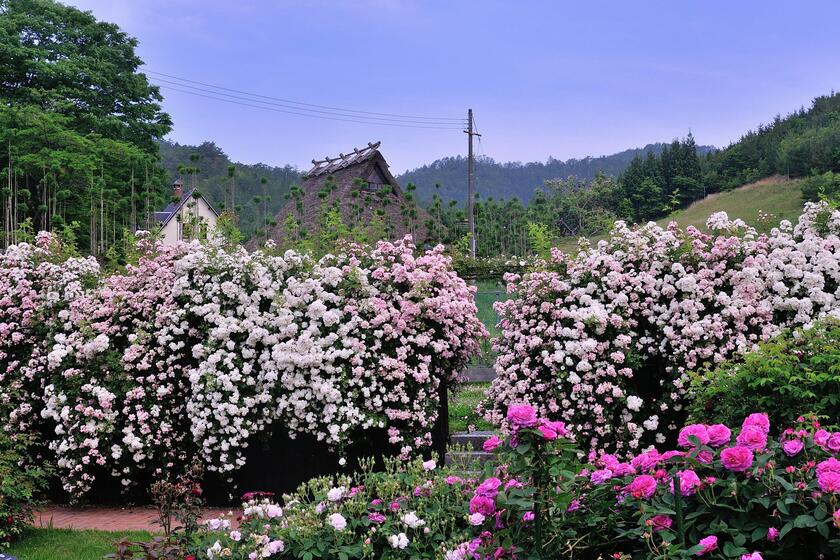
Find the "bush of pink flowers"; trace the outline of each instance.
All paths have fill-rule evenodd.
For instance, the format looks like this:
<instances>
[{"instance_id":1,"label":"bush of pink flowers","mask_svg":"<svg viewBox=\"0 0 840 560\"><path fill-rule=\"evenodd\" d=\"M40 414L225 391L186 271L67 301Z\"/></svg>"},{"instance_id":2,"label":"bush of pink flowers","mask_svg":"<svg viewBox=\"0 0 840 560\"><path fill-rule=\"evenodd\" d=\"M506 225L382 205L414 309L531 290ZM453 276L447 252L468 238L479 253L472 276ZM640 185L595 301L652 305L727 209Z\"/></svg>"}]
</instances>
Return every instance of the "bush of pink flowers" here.
<instances>
[{"instance_id":1,"label":"bush of pink flowers","mask_svg":"<svg viewBox=\"0 0 840 560\"><path fill-rule=\"evenodd\" d=\"M40 233L37 245L15 245L0 256L0 392L3 396L3 425L11 434L38 428L45 434L65 490L73 496L82 496L99 476L114 476L129 488L139 477L179 468L195 455L212 471L227 474L242 466L249 438L276 425L294 434L312 434L340 451L352 435L371 427L386 428L394 449L405 457L429 446L439 407L439 386L445 380L452 384L487 332L477 317L471 288L454 273L440 246L417 255L409 240L350 250L318 261L294 252L277 255L228 247L220 242L182 244L168 247L141 239L139 262L114 275L103 275L93 259L61 259L58 239Z\"/></svg>"},{"instance_id":2,"label":"bush of pink flowers","mask_svg":"<svg viewBox=\"0 0 840 560\"><path fill-rule=\"evenodd\" d=\"M566 510L558 521L575 539L577 551L571 558L695 558L741 558L745 560L785 558L836 558L840 552L840 461L829 443L832 437L840 438L840 432L828 432L813 418L800 417L798 425L781 430L781 437L770 437L771 425L765 413L752 413L739 426L692 424L680 429L680 448L664 452L651 448L622 461L614 455L590 453L590 465L579 473L571 487L575 506Z\"/></svg>"},{"instance_id":3,"label":"bush of pink flowers","mask_svg":"<svg viewBox=\"0 0 840 560\"><path fill-rule=\"evenodd\" d=\"M730 221L723 212L711 216L707 224L714 234L708 235L691 226L683 230L672 223L665 229L652 223L634 229L618 221L608 238L591 246L584 244L576 257L554 251L552 260L543 270L507 277L510 300L497 303L502 333L495 345L497 375L482 410L488 419L504 427L506 407L512 403L530 403L542 415L563 421L575 432L582 447L628 453L673 437L683 419L690 371L698 370L749 350L787 328L808 324L819 317L840 315L840 212L822 204L808 204L795 227L786 221L769 234L759 234L740 220Z\"/></svg>"},{"instance_id":4,"label":"bush of pink flowers","mask_svg":"<svg viewBox=\"0 0 840 560\"><path fill-rule=\"evenodd\" d=\"M663 452L651 447L623 461L612 454L593 452L581 462L565 424L541 418L529 405L513 405L505 415L511 429L505 437L492 436L483 445L495 458L478 477L428 462L390 463L384 473L366 470L351 477L326 477L313 480L280 502L264 496L247 496L239 523L229 517L209 521L195 536L190 552L199 559L308 558L411 558L465 560L569 558L579 560L653 560L701 558L754 560L792 558L836 558L840 552L840 463L829 442L840 433L827 431L813 418L801 418L797 426L774 431L766 414L752 413L738 426L691 424L680 430L680 448Z\"/></svg>"}]
</instances>

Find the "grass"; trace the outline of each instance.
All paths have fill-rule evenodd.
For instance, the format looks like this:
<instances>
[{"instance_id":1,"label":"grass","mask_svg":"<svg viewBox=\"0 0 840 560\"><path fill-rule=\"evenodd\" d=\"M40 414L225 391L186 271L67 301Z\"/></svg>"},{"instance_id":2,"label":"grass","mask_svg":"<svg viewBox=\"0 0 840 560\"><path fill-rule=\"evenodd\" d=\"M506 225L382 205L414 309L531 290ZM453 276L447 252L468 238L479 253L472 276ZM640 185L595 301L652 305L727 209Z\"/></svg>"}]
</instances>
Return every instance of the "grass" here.
<instances>
[{"instance_id":1,"label":"grass","mask_svg":"<svg viewBox=\"0 0 840 560\"><path fill-rule=\"evenodd\" d=\"M801 196L802 180L789 180L777 175L769 177L727 192L713 194L683 210L674 213L658 221L658 225L665 226L671 221L676 221L682 228L692 225L703 231L708 232L705 224L709 216L715 212L726 211L730 219L740 218L761 232L767 232L778 225L781 220L789 220L795 224L802 210L803 204ZM762 217L763 212L770 216Z\"/></svg>"},{"instance_id":2,"label":"grass","mask_svg":"<svg viewBox=\"0 0 840 560\"><path fill-rule=\"evenodd\" d=\"M474 430L489 430L494 427L474 412L477 404L485 398L485 394L491 383L466 383L459 392L450 392L449 405L449 423L450 433L469 431L471 426Z\"/></svg>"},{"instance_id":3,"label":"grass","mask_svg":"<svg viewBox=\"0 0 840 560\"><path fill-rule=\"evenodd\" d=\"M114 543L125 537L131 540L148 540L152 537L148 532L138 531L116 532L45 528L32 528L25 531L20 540L12 544L8 550L0 550L21 560L102 560L104 555L114 552Z\"/></svg>"},{"instance_id":4,"label":"grass","mask_svg":"<svg viewBox=\"0 0 840 560\"><path fill-rule=\"evenodd\" d=\"M490 334L490 338L494 338L500 335L500 332L496 325L499 319L497 314L493 308L493 303L507 299L504 282L500 280L482 280L475 282L478 289L475 298L476 305L478 309L478 316L485 326ZM491 365L495 360L495 353L492 349L490 339L487 339L482 342L480 355L473 360L473 365Z\"/></svg>"}]
</instances>

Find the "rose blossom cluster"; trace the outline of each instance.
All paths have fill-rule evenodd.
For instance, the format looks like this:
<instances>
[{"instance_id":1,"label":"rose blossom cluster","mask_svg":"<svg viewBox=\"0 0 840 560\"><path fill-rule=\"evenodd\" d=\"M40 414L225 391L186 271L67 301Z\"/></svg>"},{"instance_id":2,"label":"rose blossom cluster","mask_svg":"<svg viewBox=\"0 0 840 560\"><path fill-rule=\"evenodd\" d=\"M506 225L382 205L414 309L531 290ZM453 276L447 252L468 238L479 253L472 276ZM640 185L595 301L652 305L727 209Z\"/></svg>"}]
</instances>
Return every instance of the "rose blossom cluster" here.
<instances>
[{"instance_id":1,"label":"rose blossom cluster","mask_svg":"<svg viewBox=\"0 0 840 560\"><path fill-rule=\"evenodd\" d=\"M293 435L310 434L338 449L367 427L386 427L392 444L405 456L431 443L431 429L437 418L440 383L456 383L459 372L487 333L478 319L472 289L454 273L440 246L417 256L409 239L395 243L381 242L372 251L359 248L318 261L290 251L280 256L223 247L217 243L164 246L141 240L142 259L122 273L103 277L91 258L52 263L49 249L24 245L12 247L0 257L0 297L5 303L0 329L29 346L0 347L3 396L10 411L3 419L16 432L35 422L45 423L65 490L78 497L90 488L96 476L108 474L131 486L140 472L152 473L182 465L188 455L198 455L210 471L229 472L242 466L250 437L277 424Z\"/></svg>"},{"instance_id":2,"label":"rose blossom cluster","mask_svg":"<svg viewBox=\"0 0 840 560\"><path fill-rule=\"evenodd\" d=\"M687 392L688 372L748 350L789 327L807 324L826 315L840 316L840 212L821 204L807 204L795 228L787 221L765 236L720 212L709 219L710 236L691 226L681 231L674 222L665 229L652 223L634 229L618 221L609 238L592 246L584 245L575 257L556 252L544 270L507 277L511 299L496 304L502 333L495 343L497 376L482 409L488 419L505 428L504 412L510 403L526 402L536 406L540 415L564 421L588 448L628 452L652 443L661 444L676 431Z\"/></svg>"},{"instance_id":3,"label":"rose blossom cluster","mask_svg":"<svg viewBox=\"0 0 840 560\"><path fill-rule=\"evenodd\" d=\"M796 496L805 513L825 509L828 520L840 528L840 510L836 506L840 490L840 432L829 432L821 428L816 420L799 419L800 427L785 429L779 438L770 436L770 420L765 413L753 413L746 417L738 431L721 424L691 424L680 429L678 439L680 449L661 452L654 448L630 457L629 461L621 462L612 454L590 454L591 467L580 472L576 486L582 516L587 515L599 499L609 505L624 504L623 511L636 516L642 511L645 536L673 529L673 495L679 487L684 515L692 515L692 524L707 523L697 512L702 512L710 499L722 502L727 495L737 502L738 512L756 512L756 518L768 523L766 538L768 549L779 548L780 528L787 521L778 513L768 516L763 501L768 494L772 503L780 495ZM696 555L705 555L715 550L722 535L706 535L697 542L703 547ZM744 503L752 494L744 489L735 494L736 483L744 486L755 485L759 490L755 504ZM756 551L742 555L750 560L761 557L761 553ZM668 514L657 512L668 509Z\"/></svg>"}]
</instances>

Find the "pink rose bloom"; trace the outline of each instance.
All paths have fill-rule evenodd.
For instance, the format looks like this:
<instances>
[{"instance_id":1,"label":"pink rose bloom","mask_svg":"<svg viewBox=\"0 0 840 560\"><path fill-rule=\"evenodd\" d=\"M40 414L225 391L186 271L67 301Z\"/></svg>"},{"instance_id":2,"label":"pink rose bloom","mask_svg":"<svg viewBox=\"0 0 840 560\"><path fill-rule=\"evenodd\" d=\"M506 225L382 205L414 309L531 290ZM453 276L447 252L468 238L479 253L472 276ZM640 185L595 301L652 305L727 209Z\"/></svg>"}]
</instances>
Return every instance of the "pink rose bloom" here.
<instances>
[{"instance_id":1,"label":"pink rose bloom","mask_svg":"<svg viewBox=\"0 0 840 560\"><path fill-rule=\"evenodd\" d=\"M661 459L662 461L666 461L671 458L674 457L681 456L685 456L685 452L676 450L669 450L671 451L667 451L661 455Z\"/></svg>"},{"instance_id":2,"label":"pink rose bloom","mask_svg":"<svg viewBox=\"0 0 840 560\"><path fill-rule=\"evenodd\" d=\"M515 427L529 427L537 424L537 417L534 408L528 405L515 405L508 408L507 420Z\"/></svg>"},{"instance_id":3,"label":"pink rose bloom","mask_svg":"<svg viewBox=\"0 0 840 560\"><path fill-rule=\"evenodd\" d=\"M590 481L596 485L601 484L609 480L613 477L612 471L608 469L601 469L593 472L590 476Z\"/></svg>"},{"instance_id":4,"label":"pink rose bloom","mask_svg":"<svg viewBox=\"0 0 840 560\"><path fill-rule=\"evenodd\" d=\"M746 426L737 437L736 440L738 444L749 448L755 451L761 450L766 448L767 440L767 434L759 426Z\"/></svg>"},{"instance_id":5,"label":"pink rose bloom","mask_svg":"<svg viewBox=\"0 0 840 560\"><path fill-rule=\"evenodd\" d=\"M718 545L718 540L716 536L712 535L704 538L700 540L698 544L704 548L695 555L701 556L713 551L717 549Z\"/></svg>"},{"instance_id":6,"label":"pink rose bloom","mask_svg":"<svg viewBox=\"0 0 840 560\"><path fill-rule=\"evenodd\" d=\"M656 479L649 475L640 475L633 480L629 486L629 489L632 496L638 499L649 499L656 492L657 484Z\"/></svg>"},{"instance_id":7,"label":"pink rose bloom","mask_svg":"<svg viewBox=\"0 0 840 560\"><path fill-rule=\"evenodd\" d=\"M767 539L771 542L775 542L778 537L779 533L778 529L774 527L770 527L768 530Z\"/></svg>"},{"instance_id":8,"label":"pink rose bloom","mask_svg":"<svg viewBox=\"0 0 840 560\"><path fill-rule=\"evenodd\" d=\"M735 446L737 447L726 448L721 451L721 462L723 466L732 471L739 472L749 469L752 465L754 457L752 450L744 446Z\"/></svg>"},{"instance_id":9,"label":"pink rose bloom","mask_svg":"<svg viewBox=\"0 0 840 560\"><path fill-rule=\"evenodd\" d=\"M522 517L522 521L524 522L528 522L533 521L535 517L534 512L530 511L526 511L523 515Z\"/></svg>"},{"instance_id":10,"label":"pink rose bloom","mask_svg":"<svg viewBox=\"0 0 840 560\"><path fill-rule=\"evenodd\" d=\"M707 432L709 436L709 440L708 444L713 447L720 447L729 443L731 439L731 430L726 426L722 424L716 424L707 427Z\"/></svg>"},{"instance_id":11,"label":"pink rose bloom","mask_svg":"<svg viewBox=\"0 0 840 560\"><path fill-rule=\"evenodd\" d=\"M490 477L482 482L475 490L475 495L479 496L483 496L491 498L495 498L498 493L498 490L502 483L501 480L495 477Z\"/></svg>"},{"instance_id":12,"label":"pink rose bloom","mask_svg":"<svg viewBox=\"0 0 840 560\"><path fill-rule=\"evenodd\" d=\"M793 440L789 440L784 442L783 446L783 450L786 455L792 457L798 454L803 448L803 442L798 439Z\"/></svg>"},{"instance_id":13,"label":"pink rose bloom","mask_svg":"<svg viewBox=\"0 0 840 560\"><path fill-rule=\"evenodd\" d=\"M630 462L632 466L640 472L647 472L653 469L656 465L660 458L659 452L654 449L636 456Z\"/></svg>"},{"instance_id":14,"label":"pink rose bloom","mask_svg":"<svg viewBox=\"0 0 840 560\"><path fill-rule=\"evenodd\" d=\"M485 496L476 495L470 500L469 507L470 514L479 513L485 516L490 516L494 514L496 509L495 506L495 500Z\"/></svg>"},{"instance_id":15,"label":"pink rose bloom","mask_svg":"<svg viewBox=\"0 0 840 560\"><path fill-rule=\"evenodd\" d=\"M824 447L826 446L831 435L828 431L823 429L820 429L815 432L814 437L814 443L820 447Z\"/></svg>"},{"instance_id":16,"label":"pink rose bloom","mask_svg":"<svg viewBox=\"0 0 840 560\"><path fill-rule=\"evenodd\" d=\"M462 483L463 479L457 476L451 475L446 477L445 482L449 485L453 485L457 483Z\"/></svg>"},{"instance_id":17,"label":"pink rose bloom","mask_svg":"<svg viewBox=\"0 0 840 560\"><path fill-rule=\"evenodd\" d=\"M673 525L673 521L670 517L663 515L655 515L651 520L651 524L655 532L657 532L669 529Z\"/></svg>"},{"instance_id":18,"label":"pink rose bloom","mask_svg":"<svg viewBox=\"0 0 840 560\"><path fill-rule=\"evenodd\" d=\"M542 420L542 424L550 429L556 433L558 437L567 437L570 433L566 427L565 423L560 421L556 421Z\"/></svg>"},{"instance_id":19,"label":"pink rose bloom","mask_svg":"<svg viewBox=\"0 0 840 560\"><path fill-rule=\"evenodd\" d=\"M741 556L741 560L763 560L763 557L760 553L756 551L756 552L744 554Z\"/></svg>"},{"instance_id":20,"label":"pink rose bloom","mask_svg":"<svg viewBox=\"0 0 840 560\"><path fill-rule=\"evenodd\" d=\"M550 428L544 424L543 424L539 426L538 425L538 429L541 433L544 440L549 441L555 440L558 436L557 432Z\"/></svg>"},{"instance_id":21,"label":"pink rose bloom","mask_svg":"<svg viewBox=\"0 0 840 560\"><path fill-rule=\"evenodd\" d=\"M697 454L696 459L701 463L705 464L709 464L713 461L714 456L713 452L709 450L702 450Z\"/></svg>"},{"instance_id":22,"label":"pink rose bloom","mask_svg":"<svg viewBox=\"0 0 840 560\"><path fill-rule=\"evenodd\" d=\"M744 421L742 425L742 429L745 429L749 426L755 427L767 434L769 433L770 424L768 416L764 413L752 413Z\"/></svg>"},{"instance_id":23,"label":"pink rose bloom","mask_svg":"<svg viewBox=\"0 0 840 560\"><path fill-rule=\"evenodd\" d=\"M380 513L376 512L373 512L368 514L368 519L373 522L376 523L383 523L386 519L384 515Z\"/></svg>"},{"instance_id":24,"label":"pink rose bloom","mask_svg":"<svg viewBox=\"0 0 840 560\"><path fill-rule=\"evenodd\" d=\"M824 472L833 472L840 473L840 461L833 457L831 457L816 465L816 472L817 476L821 476Z\"/></svg>"},{"instance_id":25,"label":"pink rose bloom","mask_svg":"<svg viewBox=\"0 0 840 560\"><path fill-rule=\"evenodd\" d=\"M840 493L840 473L830 471L826 471L817 477L818 482L820 487L823 492L836 494Z\"/></svg>"},{"instance_id":26,"label":"pink rose bloom","mask_svg":"<svg viewBox=\"0 0 840 560\"><path fill-rule=\"evenodd\" d=\"M693 424L684 427L679 433L678 438L678 444L682 447L694 447L694 445L688 438L689 436L693 436L697 437L701 445L705 445L709 443L710 437L706 426L702 424Z\"/></svg>"},{"instance_id":27,"label":"pink rose bloom","mask_svg":"<svg viewBox=\"0 0 840 560\"><path fill-rule=\"evenodd\" d=\"M486 452L491 453L503 443L497 435L493 435L483 442L483 450Z\"/></svg>"},{"instance_id":28,"label":"pink rose bloom","mask_svg":"<svg viewBox=\"0 0 840 560\"><path fill-rule=\"evenodd\" d=\"M831 434L826 444L827 449L834 453L840 452L840 432L836 432Z\"/></svg>"},{"instance_id":29,"label":"pink rose bloom","mask_svg":"<svg viewBox=\"0 0 840 560\"><path fill-rule=\"evenodd\" d=\"M690 496L695 494L697 489L701 485L701 481L697 475L693 470L687 469L676 473L680 478L680 494L683 496ZM670 486L671 493L674 493L674 482L672 479Z\"/></svg>"}]
</instances>

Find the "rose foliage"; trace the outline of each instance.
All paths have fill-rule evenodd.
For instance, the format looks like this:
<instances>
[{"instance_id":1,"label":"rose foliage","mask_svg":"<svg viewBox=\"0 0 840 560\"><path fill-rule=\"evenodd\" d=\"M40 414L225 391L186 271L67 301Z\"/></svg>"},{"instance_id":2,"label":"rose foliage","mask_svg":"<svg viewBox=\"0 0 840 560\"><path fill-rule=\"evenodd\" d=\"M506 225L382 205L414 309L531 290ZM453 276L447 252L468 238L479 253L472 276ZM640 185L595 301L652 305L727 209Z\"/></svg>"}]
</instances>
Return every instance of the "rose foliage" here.
<instances>
[{"instance_id":1,"label":"rose foliage","mask_svg":"<svg viewBox=\"0 0 840 560\"><path fill-rule=\"evenodd\" d=\"M633 229L618 221L609 238L591 246L584 245L575 257L556 251L544 270L507 277L511 299L496 304L502 333L496 344L496 375L483 410L488 419L505 427L504 414L510 404L529 403L542 415L563 421L578 435L580 444L590 449L606 449L624 453L672 438L683 419L690 371L712 365L749 350L787 328L809 324L821 316L840 316L840 212L822 204L808 204L795 227L786 221L766 236L720 212L709 218L710 236L691 226L682 231L673 223L664 229L652 223Z\"/></svg>"},{"instance_id":2,"label":"rose foliage","mask_svg":"<svg viewBox=\"0 0 840 560\"><path fill-rule=\"evenodd\" d=\"M457 375L487 333L477 318L472 289L454 273L440 246L417 256L411 241L381 242L372 251L352 246L346 253L315 260L292 251L279 255L228 247L215 242L163 246L140 240L140 261L118 274L104 275L93 258L60 258L60 242L48 234L40 234L36 243L13 246L0 256L0 403L3 425L11 435L38 430L47 435L47 448L32 452L53 454L65 491L77 497L89 490L97 476L114 476L129 488L140 476L181 469L195 456L211 471L230 473L243 465L249 439L276 426L291 434L311 434L338 450L369 428L385 428L396 451L406 456L429 446L438 411L440 383L457 383Z\"/></svg>"}]
</instances>

